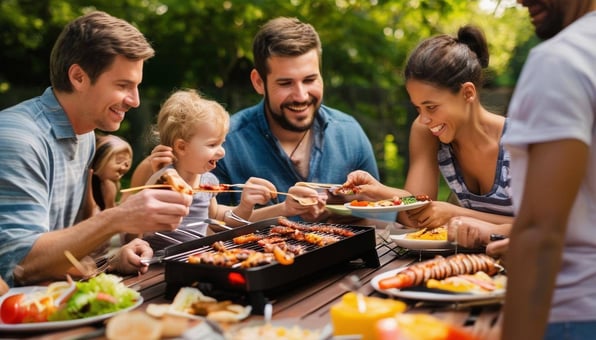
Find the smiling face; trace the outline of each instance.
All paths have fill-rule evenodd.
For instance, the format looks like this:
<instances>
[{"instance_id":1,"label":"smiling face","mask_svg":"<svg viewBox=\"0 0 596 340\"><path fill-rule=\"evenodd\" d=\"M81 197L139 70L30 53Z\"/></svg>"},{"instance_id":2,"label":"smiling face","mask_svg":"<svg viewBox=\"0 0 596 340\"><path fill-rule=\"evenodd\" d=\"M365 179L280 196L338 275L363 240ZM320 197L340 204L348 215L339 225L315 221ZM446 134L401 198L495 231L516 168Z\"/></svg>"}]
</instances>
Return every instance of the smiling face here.
<instances>
[{"instance_id":1,"label":"smiling face","mask_svg":"<svg viewBox=\"0 0 596 340\"><path fill-rule=\"evenodd\" d=\"M223 146L228 129L227 125L222 125L220 120L214 124L212 119L210 122L204 122L196 126L196 133L187 141L179 139L175 143L175 151L177 158L176 168L182 176L188 175L205 173L215 169L218 160L222 159L226 155Z\"/></svg>"},{"instance_id":2,"label":"smiling face","mask_svg":"<svg viewBox=\"0 0 596 340\"><path fill-rule=\"evenodd\" d=\"M437 137L443 143L451 143L456 137L459 126L465 123L466 117L469 111L465 97L463 94L464 86L459 92L454 93L447 89L441 88L413 79L406 81L406 88L412 102L418 113L418 121L422 124L428 127L432 134Z\"/></svg>"},{"instance_id":3,"label":"smiling face","mask_svg":"<svg viewBox=\"0 0 596 340\"><path fill-rule=\"evenodd\" d=\"M92 83L83 70L77 65L71 66L71 78L75 92L78 97L76 106L77 114L68 114L76 133L81 134L97 128L104 131L114 131L118 130L126 112L131 108L137 108L140 104L138 87L142 80L143 60L132 61L122 56L117 56L114 60L113 64Z\"/></svg>"},{"instance_id":4,"label":"smiling face","mask_svg":"<svg viewBox=\"0 0 596 340\"><path fill-rule=\"evenodd\" d=\"M319 58L316 49L314 49L304 54L296 57L281 57L273 56L268 59L269 72L266 81L262 79L254 69L251 75L251 79L256 90L260 94L265 96L266 106L266 111L271 123L275 123L284 129L297 132L309 130L318 111L323 95L323 83L319 68Z\"/></svg>"},{"instance_id":5,"label":"smiling face","mask_svg":"<svg viewBox=\"0 0 596 340\"><path fill-rule=\"evenodd\" d=\"M114 153L101 169L94 173L98 176L103 180L119 181L130 169L132 160L132 156L129 151L125 150Z\"/></svg>"}]
</instances>

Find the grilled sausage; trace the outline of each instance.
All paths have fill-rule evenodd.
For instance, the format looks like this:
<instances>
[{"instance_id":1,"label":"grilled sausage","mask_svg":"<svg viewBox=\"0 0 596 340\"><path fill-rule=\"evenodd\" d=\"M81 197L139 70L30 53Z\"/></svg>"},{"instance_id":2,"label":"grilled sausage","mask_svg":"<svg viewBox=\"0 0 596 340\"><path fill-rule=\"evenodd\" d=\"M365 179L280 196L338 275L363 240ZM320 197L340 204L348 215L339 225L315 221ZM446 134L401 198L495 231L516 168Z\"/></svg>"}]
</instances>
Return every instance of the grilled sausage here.
<instances>
[{"instance_id":1,"label":"grilled sausage","mask_svg":"<svg viewBox=\"0 0 596 340\"><path fill-rule=\"evenodd\" d=\"M419 285L431 279L441 280L447 277L465 274L473 274L479 271L485 272L491 276L497 273L499 269L494 259L484 254L458 254L447 257L437 256L433 259L417 263L408 267L394 276L380 280L378 288L385 289L395 288L399 289Z\"/></svg>"}]
</instances>

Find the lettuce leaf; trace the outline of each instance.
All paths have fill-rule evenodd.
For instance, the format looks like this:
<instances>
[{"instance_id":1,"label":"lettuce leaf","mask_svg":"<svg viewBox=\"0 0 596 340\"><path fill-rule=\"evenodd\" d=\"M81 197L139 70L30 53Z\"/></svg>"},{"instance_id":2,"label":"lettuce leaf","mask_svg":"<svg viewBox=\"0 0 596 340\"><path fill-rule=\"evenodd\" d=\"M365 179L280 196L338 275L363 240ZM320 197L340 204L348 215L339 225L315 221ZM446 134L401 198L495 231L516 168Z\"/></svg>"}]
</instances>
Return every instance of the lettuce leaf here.
<instances>
[{"instance_id":1,"label":"lettuce leaf","mask_svg":"<svg viewBox=\"0 0 596 340\"><path fill-rule=\"evenodd\" d=\"M121 278L115 275L102 273L97 276L86 281L76 283L77 288L75 292L56 312L49 316L49 321L73 320L100 315L117 311L127 308L135 304L138 300L140 296L139 292L129 288L124 285Z\"/></svg>"}]
</instances>

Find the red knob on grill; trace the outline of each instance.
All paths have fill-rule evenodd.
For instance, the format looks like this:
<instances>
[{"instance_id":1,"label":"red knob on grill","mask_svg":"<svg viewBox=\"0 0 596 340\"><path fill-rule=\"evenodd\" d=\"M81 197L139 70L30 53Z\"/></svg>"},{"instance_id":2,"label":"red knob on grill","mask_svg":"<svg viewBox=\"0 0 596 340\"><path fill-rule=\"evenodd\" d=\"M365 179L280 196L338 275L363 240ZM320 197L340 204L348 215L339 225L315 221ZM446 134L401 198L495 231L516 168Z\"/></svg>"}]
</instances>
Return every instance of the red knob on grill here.
<instances>
[{"instance_id":1,"label":"red knob on grill","mask_svg":"<svg viewBox=\"0 0 596 340\"><path fill-rule=\"evenodd\" d=\"M232 285L244 285L246 284L246 280L244 276L242 274L234 272L228 274L228 282Z\"/></svg>"}]
</instances>

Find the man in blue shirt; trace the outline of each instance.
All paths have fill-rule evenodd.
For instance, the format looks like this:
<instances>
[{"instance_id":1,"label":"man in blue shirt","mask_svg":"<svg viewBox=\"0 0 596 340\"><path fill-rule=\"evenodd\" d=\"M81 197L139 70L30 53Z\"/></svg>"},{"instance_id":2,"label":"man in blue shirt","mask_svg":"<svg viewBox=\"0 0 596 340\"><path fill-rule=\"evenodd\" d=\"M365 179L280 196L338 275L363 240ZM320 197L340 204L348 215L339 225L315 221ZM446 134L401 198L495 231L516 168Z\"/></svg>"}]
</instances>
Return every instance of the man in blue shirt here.
<instances>
[{"instance_id":1,"label":"man in blue shirt","mask_svg":"<svg viewBox=\"0 0 596 340\"><path fill-rule=\"evenodd\" d=\"M104 210L93 216L82 213L90 210L91 195L86 191L90 166L95 150L94 129L117 131L127 111L140 105L138 86L141 82L144 61L154 55L154 51L143 35L133 25L97 10L74 20L65 27L55 44L50 57L50 79L52 85L40 96L23 102L0 112L0 219L0 274L10 285L27 284L54 279L63 279L72 266L65 255L68 250L77 258L82 258L100 248L114 235L125 232L138 234L147 231L174 230L187 213L192 196L165 190L145 190L119 206ZM111 265L115 271L131 273L144 272L148 269L140 261L141 257L153 256L151 249L145 241L137 239L121 248Z\"/></svg>"},{"instance_id":2,"label":"man in blue shirt","mask_svg":"<svg viewBox=\"0 0 596 340\"><path fill-rule=\"evenodd\" d=\"M258 104L232 115L230 130L225 142L226 156L220 160L213 171L222 183L243 183L252 176L258 176L269 180L282 192L298 182L344 183L349 172L360 169L367 171L377 178L379 174L372 146L360 125L352 116L323 105L323 80L320 72L322 49L318 34L312 26L293 18L280 17L267 22L256 35L253 45L254 62L255 66L250 77L254 88L264 99ZM236 204L241 196L234 193L218 194L218 202L225 204Z\"/></svg>"}]
</instances>

